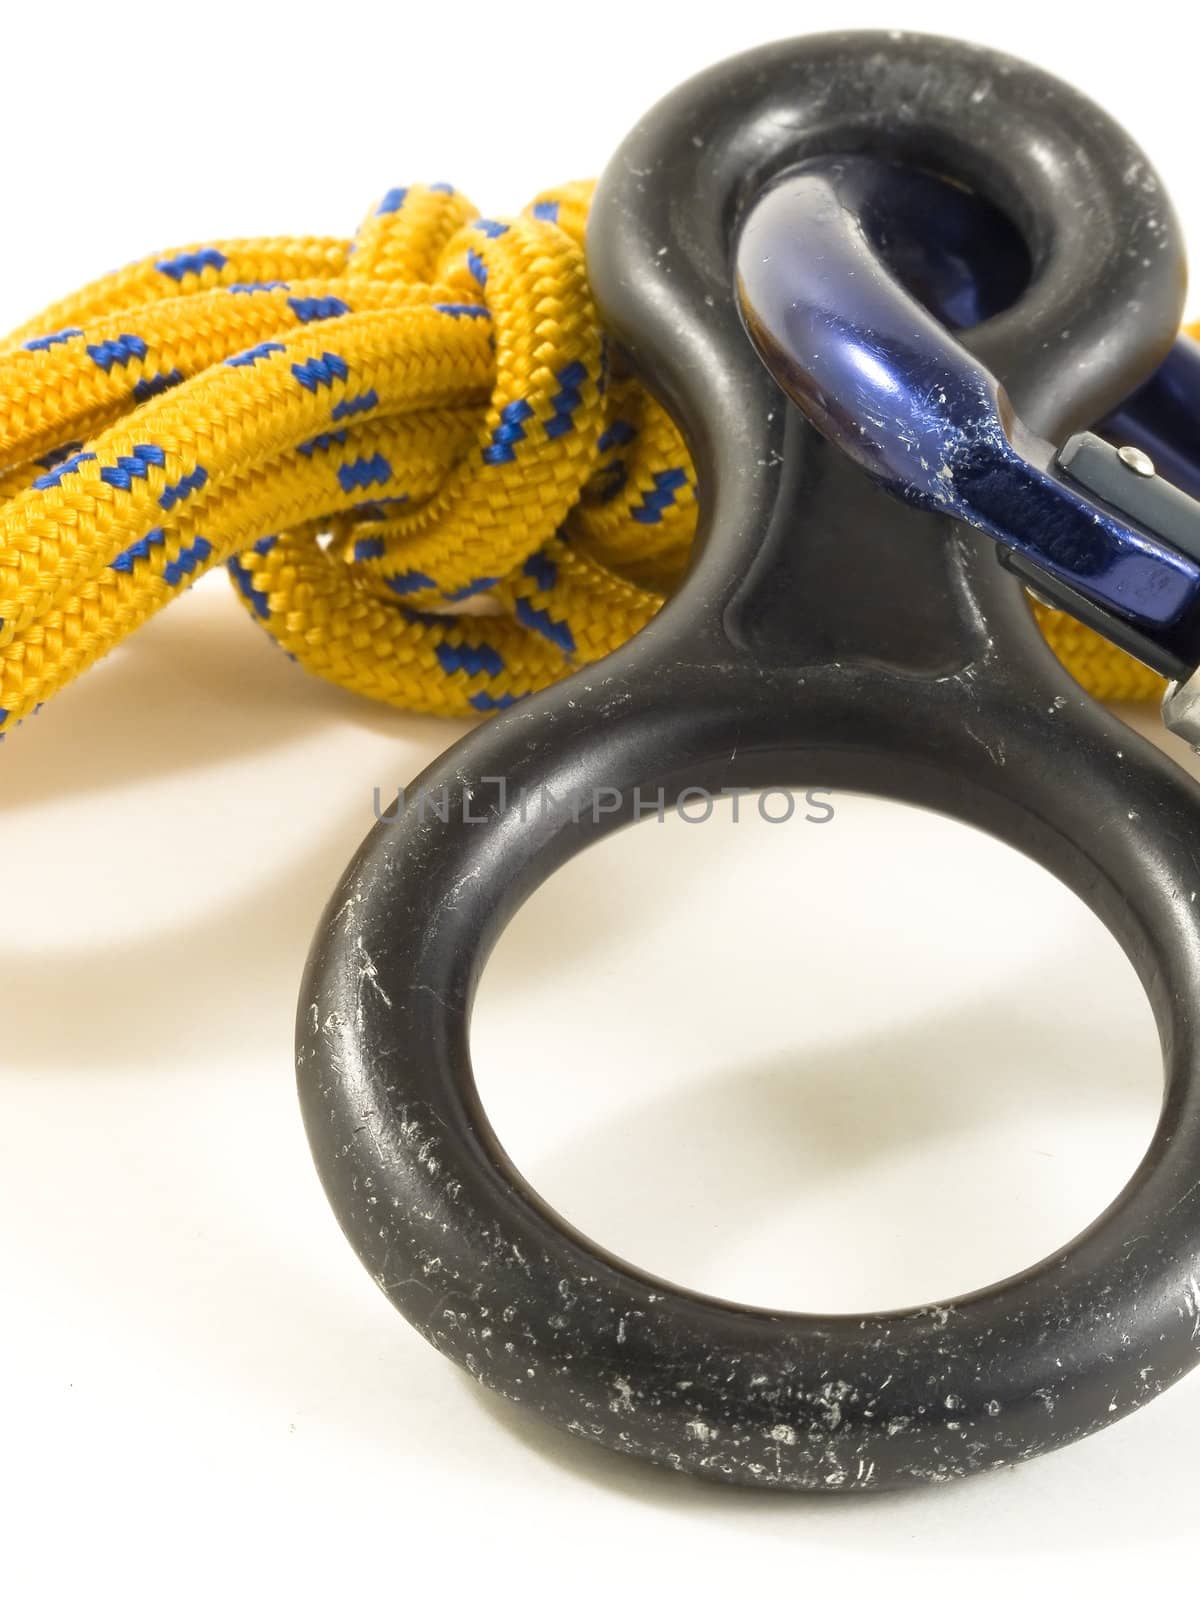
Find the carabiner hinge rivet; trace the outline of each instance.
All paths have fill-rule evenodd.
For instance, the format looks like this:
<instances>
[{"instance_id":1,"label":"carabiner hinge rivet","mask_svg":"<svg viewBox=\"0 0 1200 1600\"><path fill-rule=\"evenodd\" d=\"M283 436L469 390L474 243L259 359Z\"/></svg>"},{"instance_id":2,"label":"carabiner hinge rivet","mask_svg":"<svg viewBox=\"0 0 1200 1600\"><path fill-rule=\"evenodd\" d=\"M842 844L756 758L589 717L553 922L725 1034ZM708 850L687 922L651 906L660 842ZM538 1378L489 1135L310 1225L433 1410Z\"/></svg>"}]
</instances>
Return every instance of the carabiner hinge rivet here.
<instances>
[{"instance_id":1,"label":"carabiner hinge rivet","mask_svg":"<svg viewBox=\"0 0 1200 1600\"><path fill-rule=\"evenodd\" d=\"M1143 451L1135 446L1125 445L1117 449L1117 457L1126 468L1144 478L1153 478L1156 474L1156 468L1152 459Z\"/></svg>"}]
</instances>

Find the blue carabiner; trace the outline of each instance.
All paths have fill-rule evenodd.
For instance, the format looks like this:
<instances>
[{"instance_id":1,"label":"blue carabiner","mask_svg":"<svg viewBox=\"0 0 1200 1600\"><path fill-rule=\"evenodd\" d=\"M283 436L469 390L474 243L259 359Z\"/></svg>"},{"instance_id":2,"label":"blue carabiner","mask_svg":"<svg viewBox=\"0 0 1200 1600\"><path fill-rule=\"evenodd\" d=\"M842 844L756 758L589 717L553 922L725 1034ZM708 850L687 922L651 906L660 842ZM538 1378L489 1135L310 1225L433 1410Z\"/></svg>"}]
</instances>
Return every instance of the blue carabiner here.
<instances>
[{"instance_id":1,"label":"blue carabiner","mask_svg":"<svg viewBox=\"0 0 1200 1600\"><path fill-rule=\"evenodd\" d=\"M1091 432L1074 434L1058 448L1022 423L997 378L947 328L1001 308L1005 276L1019 272L1006 233L975 255L987 264L993 280L963 309L963 290L972 268L944 244L977 202L965 192L864 156L806 163L780 177L749 210L737 248L738 296L747 329L770 372L815 427L887 489L904 499L969 524L997 540L1002 558L1030 587L1173 681L1190 677L1200 663L1200 503L1176 485L1200 491L1200 464L1187 447L1187 415L1200 412L1200 353L1181 339L1149 382ZM922 305L889 262L888 227L896 221L896 184L932 233L926 258L942 253L942 275L926 293L943 320ZM1158 474L1151 456L1160 446L1176 484ZM1176 726L1186 737L1200 734L1198 727Z\"/></svg>"}]
</instances>

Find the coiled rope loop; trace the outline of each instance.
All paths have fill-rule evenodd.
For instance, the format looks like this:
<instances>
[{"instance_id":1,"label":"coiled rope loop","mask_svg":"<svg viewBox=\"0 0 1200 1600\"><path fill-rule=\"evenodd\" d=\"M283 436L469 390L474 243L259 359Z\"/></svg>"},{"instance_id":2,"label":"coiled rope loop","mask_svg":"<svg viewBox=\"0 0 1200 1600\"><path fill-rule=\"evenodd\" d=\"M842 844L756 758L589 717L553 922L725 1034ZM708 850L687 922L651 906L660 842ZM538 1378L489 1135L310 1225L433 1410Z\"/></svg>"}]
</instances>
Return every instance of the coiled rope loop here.
<instances>
[{"instance_id":1,"label":"coiled rope loop","mask_svg":"<svg viewBox=\"0 0 1200 1600\"><path fill-rule=\"evenodd\" d=\"M441 713L491 712L610 652L646 622L681 575L696 525L696 478L677 430L661 407L612 360L588 292L582 236L592 186L578 183L542 195L519 219L485 220L452 187L437 184L389 191L351 243L326 239L252 240L171 251L113 273L51 307L0 345L0 722L7 730L209 569L226 562L242 601L261 626L305 667L356 692L402 707ZM1157 693L1161 680L1068 618L1045 612L1044 630L1084 686L1117 699Z\"/></svg>"}]
</instances>

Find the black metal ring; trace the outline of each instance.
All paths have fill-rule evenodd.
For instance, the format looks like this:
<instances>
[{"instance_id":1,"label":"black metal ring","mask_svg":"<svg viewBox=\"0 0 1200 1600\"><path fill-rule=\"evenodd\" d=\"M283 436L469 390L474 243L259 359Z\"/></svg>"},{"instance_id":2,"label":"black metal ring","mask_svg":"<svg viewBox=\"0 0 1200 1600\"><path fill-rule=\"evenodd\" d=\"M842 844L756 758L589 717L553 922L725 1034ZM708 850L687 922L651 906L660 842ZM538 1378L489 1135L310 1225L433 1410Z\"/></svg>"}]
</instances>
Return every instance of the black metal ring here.
<instances>
[{"instance_id":1,"label":"black metal ring","mask_svg":"<svg viewBox=\"0 0 1200 1600\"><path fill-rule=\"evenodd\" d=\"M1200 834L1195 786L1082 694L1043 646L1017 586L976 538L884 498L784 405L738 327L728 255L739 212L788 163L828 150L871 149L937 168L1005 206L1030 243L1034 280L1018 305L967 335L1037 427L1052 437L1093 420L1155 365L1175 332L1182 290L1179 234L1143 155L1099 110L1041 72L983 50L939 40L866 33L797 41L730 62L671 95L626 142L600 188L591 227L592 276L606 316L685 423L702 478L704 546L683 590L650 627L614 656L472 733L424 774L417 787L451 799L450 821L414 804L370 835L333 896L305 974L298 1029L298 1075L306 1124L324 1184L348 1237L385 1292L427 1339L490 1386L584 1438L681 1469L743 1483L859 1490L947 1478L1028 1458L1117 1419L1172 1383L1200 1357L1200 1035L1200 909L1194 901ZM470 1003L490 947L517 905L568 857L634 816L635 792L819 783L907 800L973 823L1031 855L1078 892L1118 936L1149 992L1163 1040L1167 1084L1162 1119L1147 1158L1111 1208L1065 1250L1007 1282L943 1304L865 1317L791 1315L718 1302L651 1278L584 1239L531 1192L499 1147L474 1089L469 1056ZM561 803L551 808L499 806L486 827L463 820L495 800L501 774L513 793L548 786ZM600 786L625 796L620 812L592 811L587 798Z\"/></svg>"}]
</instances>

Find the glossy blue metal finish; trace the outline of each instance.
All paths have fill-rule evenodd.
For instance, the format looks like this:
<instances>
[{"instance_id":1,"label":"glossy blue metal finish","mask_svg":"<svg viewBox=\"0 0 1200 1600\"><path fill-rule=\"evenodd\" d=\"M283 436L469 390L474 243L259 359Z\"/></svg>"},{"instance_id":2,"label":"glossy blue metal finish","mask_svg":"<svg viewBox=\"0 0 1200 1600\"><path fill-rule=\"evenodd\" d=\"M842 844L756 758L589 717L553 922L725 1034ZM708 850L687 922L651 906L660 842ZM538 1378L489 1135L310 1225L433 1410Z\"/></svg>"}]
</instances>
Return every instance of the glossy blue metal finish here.
<instances>
[{"instance_id":1,"label":"glossy blue metal finish","mask_svg":"<svg viewBox=\"0 0 1200 1600\"><path fill-rule=\"evenodd\" d=\"M895 278L946 327L964 331L1012 306L1026 290L1034 271L1026 242L1008 217L979 194L924 169L871 158L879 177L870 187L870 201L859 218L870 243Z\"/></svg>"},{"instance_id":2,"label":"glossy blue metal finish","mask_svg":"<svg viewBox=\"0 0 1200 1600\"><path fill-rule=\"evenodd\" d=\"M996 540L1025 573L1042 572L1058 603L1077 613L1168 676L1184 676L1200 661L1200 564L1103 503L1087 496L1056 465L1054 447L1022 426L997 381L914 296L885 261L889 216L895 212L895 169L862 157L807 164L785 175L749 210L737 251L738 297L749 332L772 374L814 425L876 480L901 497L979 528ZM1014 257L993 276L990 298L1000 301L1018 268Z\"/></svg>"},{"instance_id":3,"label":"glossy blue metal finish","mask_svg":"<svg viewBox=\"0 0 1200 1600\"><path fill-rule=\"evenodd\" d=\"M906 289L947 328L966 330L1013 305L1028 285L1033 269L1023 238L1007 217L979 195L930 172L893 163L879 164L887 170L875 187L870 208L861 219L871 244ZM1191 338L1180 338L1153 376L1093 427L1096 433L1116 445L1135 445L1153 458L1159 475L1193 497L1200 497L1200 346Z\"/></svg>"}]
</instances>

